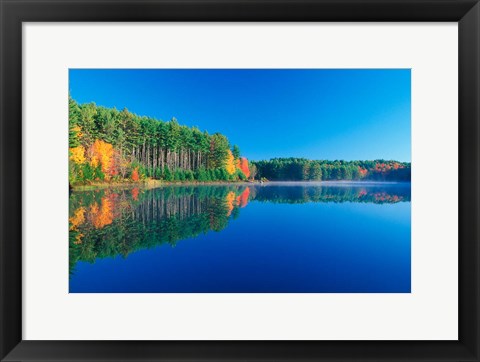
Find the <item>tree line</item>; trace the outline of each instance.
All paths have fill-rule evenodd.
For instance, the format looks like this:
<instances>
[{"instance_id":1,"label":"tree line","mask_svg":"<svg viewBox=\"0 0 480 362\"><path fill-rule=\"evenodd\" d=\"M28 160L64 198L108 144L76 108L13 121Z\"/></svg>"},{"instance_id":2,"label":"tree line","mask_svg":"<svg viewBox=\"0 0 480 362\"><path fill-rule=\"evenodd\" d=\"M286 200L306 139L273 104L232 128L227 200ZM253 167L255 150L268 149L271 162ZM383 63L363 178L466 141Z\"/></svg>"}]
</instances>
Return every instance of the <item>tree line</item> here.
<instances>
[{"instance_id":1,"label":"tree line","mask_svg":"<svg viewBox=\"0 0 480 362\"><path fill-rule=\"evenodd\" d=\"M265 178L269 180L286 181L300 181L304 180L317 181L356 180L387 181L410 181L411 177L411 164L406 162L401 162L389 160L357 161L349 161L337 160L333 161L321 160L310 160L303 158L273 158L273 159L261 161L250 161L251 167L255 167L258 178Z\"/></svg>"},{"instance_id":2,"label":"tree line","mask_svg":"<svg viewBox=\"0 0 480 362\"><path fill-rule=\"evenodd\" d=\"M227 181L244 180L250 177L248 160L241 156L239 147L231 144L225 135L218 133L210 134L197 128L180 125L175 118L166 122L154 118L133 114L126 109L120 110L98 106L93 103L79 104L69 96L69 178L71 184L85 184L94 181L115 181L126 180L137 181L148 178L170 181Z\"/></svg>"},{"instance_id":3,"label":"tree line","mask_svg":"<svg viewBox=\"0 0 480 362\"><path fill-rule=\"evenodd\" d=\"M303 158L276 158L262 161L250 162L242 156L239 147L231 144L225 135L218 133L210 134L197 128L180 125L177 120L163 121L129 112L126 108L120 111L115 108L98 107L95 103L79 104L69 96L69 181L71 185L87 184L97 181L103 182L128 181L136 182L145 179L154 179L168 181L232 181L262 178L270 180L287 181L316 180L364 180L387 181L410 181L411 163L386 160L360 161L342 161L310 160Z\"/></svg>"}]
</instances>

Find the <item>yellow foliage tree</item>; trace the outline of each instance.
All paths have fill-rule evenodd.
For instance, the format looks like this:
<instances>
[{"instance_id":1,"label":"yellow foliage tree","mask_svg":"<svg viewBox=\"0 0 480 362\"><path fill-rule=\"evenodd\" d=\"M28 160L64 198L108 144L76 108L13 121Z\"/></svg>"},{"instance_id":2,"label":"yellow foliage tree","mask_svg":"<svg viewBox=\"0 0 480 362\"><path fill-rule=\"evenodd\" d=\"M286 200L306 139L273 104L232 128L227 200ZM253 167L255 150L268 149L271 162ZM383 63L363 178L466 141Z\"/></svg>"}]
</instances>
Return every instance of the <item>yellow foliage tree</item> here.
<instances>
[{"instance_id":1,"label":"yellow foliage tree","mask_svg":"<svg viewBox=\"0 0 480 362\"><path fill-rule=\"evenodd\" d=\"M231 151L229 150L228 150L226 162L225 167L227 172L231 175L235 173L236 169L234 159L234 157Z\"/></svg>"},{"instance_id":2,"label":"yellow foliage tree","mask_svg":"<svg viewBox=\"0 0 480 362\"><path fill-rule=\"evenodd\" d=\"M85 163L86 160L85 155L85 148L82 146L76 146L78 147L71 148L69 149L70 153L70 160L77 164L81 164Z\"/></svg>"},{"instance_id":3,"label":"yellow foliage tree","mask_svg":"<svg viewBox=\"0 0 480 362\"><path fill-rule=\"evenodd\" d=\"M114 149L112 145L106 142L97 139L92 146L91 151L91 165L95 167L100 164L102 171L105 175L107 179L108 178L112 167L114 162Z\"/></svg>"}]
</instances>

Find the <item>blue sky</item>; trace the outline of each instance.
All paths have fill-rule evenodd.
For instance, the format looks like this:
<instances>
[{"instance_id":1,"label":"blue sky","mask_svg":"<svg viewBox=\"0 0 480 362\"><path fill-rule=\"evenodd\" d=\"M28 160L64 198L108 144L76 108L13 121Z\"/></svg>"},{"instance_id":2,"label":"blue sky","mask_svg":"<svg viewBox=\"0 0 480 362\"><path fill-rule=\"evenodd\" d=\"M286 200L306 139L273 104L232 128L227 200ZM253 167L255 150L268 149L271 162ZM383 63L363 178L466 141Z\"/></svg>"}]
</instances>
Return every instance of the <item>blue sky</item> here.
<instances>
[{"instance_id":1,"label":"blue sky","mask_svg":"<svg viewBox=\"0 0 480 362\"><path fill-rule=\"evenodd\" d=\"M210 133L219 132L226 135L232 144L238 144L244 156L253 160L267 159L275 157L303 157L311 159L346 160L394 159L400 161L411 161L411 73L408 69L208 69L72 69L69 72L69 88L71 96L79 103L94 102L98 105L120 109L126 108L135 114L148 116L167 121L174 117L182 124L197 127Z\"/></svg>"}]
</instances>

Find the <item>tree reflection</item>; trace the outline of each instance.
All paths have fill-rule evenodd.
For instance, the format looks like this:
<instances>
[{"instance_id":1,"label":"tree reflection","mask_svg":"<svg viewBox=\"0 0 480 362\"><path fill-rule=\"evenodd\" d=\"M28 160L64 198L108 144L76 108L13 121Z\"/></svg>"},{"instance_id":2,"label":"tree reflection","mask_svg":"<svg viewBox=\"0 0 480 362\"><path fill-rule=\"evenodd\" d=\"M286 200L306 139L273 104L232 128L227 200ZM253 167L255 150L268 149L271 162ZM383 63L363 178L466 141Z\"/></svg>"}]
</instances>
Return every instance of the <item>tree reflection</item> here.
<instances>
[{"instance_id":1,"label":"tree reflection","mask_svg":"<svg viewBox=\"0 0 480 362\"><path fill-rule=\"evenodd\" d=\"M410 187L364 187L354 186L350 187L292 186L269 186L222 185L218 186L170 186L147 190L137 188L129 189L100 190L84 192L73 192L70 197L69 234L69 247L70 273L72 274L78 261L94 262L98 258L121 256L125 257L136 250L156 247L163 244L168 244L173 247L180 241L213 231L219 232L227 227L229 220L239 216L241 208L245 207L252 201L283 203L334 202L395 203L410 200Z\"/></svg>"},{"instance_id":2,"label":"tree reflection","mask_svg":"<svg viewBox=\"0 0 480 362\"><path fill-rule=\"evenodd\" d=\"M386 203L409 202L411 198L410 184L388 184L384 185L378 184L373 184L365 186L348 185L314 186L310 186L307 184L300 186L289 186L287 187L279 185L256 188L254 198L256 201L280 203L289 203L293 204L311 202L332 202L337 203L348 202L385 204Z\"/></svg>"},{"instance_id":3,"label":"tree reflection","mask_svg":"<svg viewBox=\"0 0 480 362\"><path fill-rule=\"evenodd\" d=\"M87 192L76 192L71 195L69 224L70 238L70 273L74 270L77 260L93 262L97 259L121 255L125 257L135 250L154 247L165 243L174 247L179 240L192 238L210 231L221 231L227 226L229 217L234 209L245 206L248 201L248 187L213 186L197 187L168 187L149 190L99 190Z\"/></svg>"}]
</instances>

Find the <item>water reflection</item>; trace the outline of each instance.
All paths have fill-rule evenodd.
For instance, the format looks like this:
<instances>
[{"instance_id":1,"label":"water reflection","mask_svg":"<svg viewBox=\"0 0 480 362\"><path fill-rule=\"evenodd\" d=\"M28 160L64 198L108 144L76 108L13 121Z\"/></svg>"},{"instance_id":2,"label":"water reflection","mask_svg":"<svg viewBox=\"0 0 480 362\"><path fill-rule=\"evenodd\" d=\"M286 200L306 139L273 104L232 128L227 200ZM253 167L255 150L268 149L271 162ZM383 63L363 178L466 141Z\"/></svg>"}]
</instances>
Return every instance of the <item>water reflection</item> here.
<instances>
[{"instance_id":1,"label":"water reflection","mask_svg":"<svg viewBox=\"0 0 480 362\"><path fill-rule=\"evenodd\" d=\"M346 202L383 204L410 201L410 184L331 185L307 183L273 184L262 185L171 186L148 190L136 188L130 189L112 189L83 192L74 192L70 197L69 236L70 274L74 274L75 266L79 261L93 262L101 258L120 256L126 257L137 250L151 248L164 244L174 247L178 241L194 237L214 231L219 232L226 228L230 219L238 218L242 208L247 206L249 202L287 203L291 204L308 203Z\"/></svg>"},{"instance_id":2,"label":"water reflection","mask_svg":"<svg viewBox=\"0 0 480 362\"><path fill-rule=\"evenodd\" d=\"M391 203L410 201L410 183L387 184L373 183L369 184L353 183L334 183L327 185L320 183L291 183L273 183L265 187L256 188L254 199L258 201L284 203L327 202L333 202L337 203L346 202L374 203L378 204Z\"/></svg>"}]
</instances>

